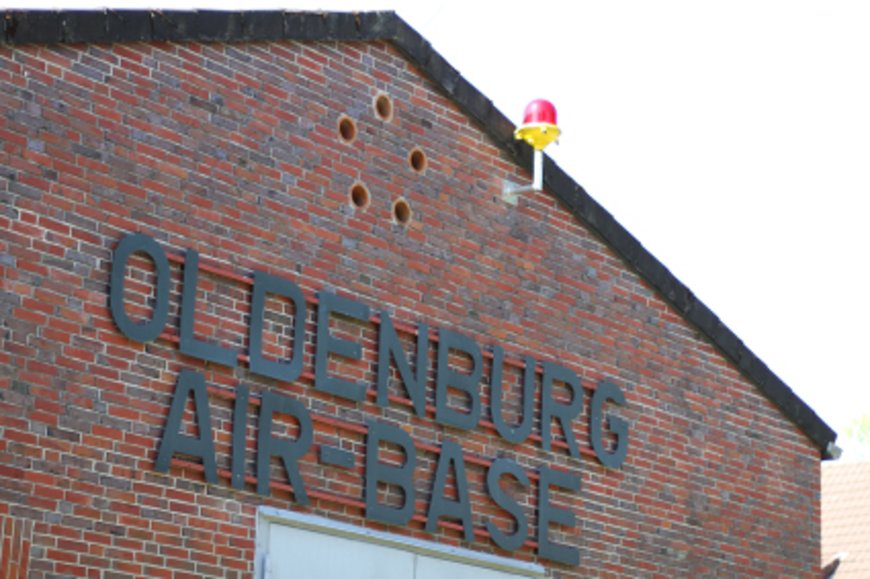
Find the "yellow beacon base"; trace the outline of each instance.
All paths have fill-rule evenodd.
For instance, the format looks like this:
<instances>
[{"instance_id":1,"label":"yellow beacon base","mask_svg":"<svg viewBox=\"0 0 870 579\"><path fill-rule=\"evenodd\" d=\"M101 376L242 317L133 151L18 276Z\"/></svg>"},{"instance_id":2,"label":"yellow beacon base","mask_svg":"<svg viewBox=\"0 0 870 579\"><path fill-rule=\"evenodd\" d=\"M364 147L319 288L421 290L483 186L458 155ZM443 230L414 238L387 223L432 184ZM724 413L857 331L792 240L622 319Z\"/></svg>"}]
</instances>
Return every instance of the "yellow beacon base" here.
<instances>
[{"instance_id":1,"label":"yellow beacon base","mask_svg":"<svg viewBox=\"0 0 870 579\"><path fill-rule=\"evenodd\" d=\"M547 123L527 123L517 128L514 133L514 138L518 140L522 140L526 142L536 150L540 151L559 138L561 131L555 124Z\"/></svg>"}]
</instances>

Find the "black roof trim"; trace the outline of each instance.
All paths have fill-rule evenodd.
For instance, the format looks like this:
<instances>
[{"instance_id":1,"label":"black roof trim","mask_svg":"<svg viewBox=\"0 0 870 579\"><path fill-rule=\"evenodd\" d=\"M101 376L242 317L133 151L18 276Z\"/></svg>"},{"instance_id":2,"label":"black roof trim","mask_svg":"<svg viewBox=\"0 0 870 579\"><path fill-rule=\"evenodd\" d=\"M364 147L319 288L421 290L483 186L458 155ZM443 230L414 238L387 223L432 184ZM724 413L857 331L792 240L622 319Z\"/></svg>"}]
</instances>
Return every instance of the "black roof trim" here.
<instances>
[{"instance_id":1,"label":"black roof trim","mask_svg":"<svg viewBox=\"0 0 870 579\"><path fill-rule=\"evenodd\" d=\"M437 84L449 97L522 166L530 167L532 159L531 148L512 139L514 126L495 106L454 68L415 30L393 12L352 13L257 11L250 12L113 10L97 11L19 11L9 10L0 23L0 45L161 41L232 42L283 40L353 41L380 40L392 43ZM812 440L825 459L830 458L830 448L837 434L776 375L704 304L579 185L550 159L545 158L545 185L575 216L590 227L637 272L645 279L691 323L711 340L761 391L774 404Z\"/></svg>"}]
</instances>

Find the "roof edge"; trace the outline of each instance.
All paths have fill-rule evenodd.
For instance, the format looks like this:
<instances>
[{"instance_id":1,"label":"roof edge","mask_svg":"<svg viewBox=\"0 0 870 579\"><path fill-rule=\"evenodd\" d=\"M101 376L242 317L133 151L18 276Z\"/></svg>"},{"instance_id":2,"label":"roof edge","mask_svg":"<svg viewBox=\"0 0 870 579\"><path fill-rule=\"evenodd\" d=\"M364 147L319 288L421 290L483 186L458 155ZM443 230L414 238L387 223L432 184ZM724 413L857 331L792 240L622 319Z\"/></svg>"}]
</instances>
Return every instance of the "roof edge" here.
<instances>
[{"instance_id":1,"label":"roof edge","mask_svg":"<svg viewBox=\"0 0 870 579\"><path fill-rule=\"evenodd\" d=\"M239 42L281 40L355 41L376 40L389 41L418 67L518 163L525 167L531 166L532 152L530 147L513 139L514 124L438 53L419 33L392 11L377 12L189 11L125 10L79 11L31 11L7 10L0 24L0 45L137 42L152 41ZM818 448L822 459L831 459L836 433L757 356L700 300L608 212L547 156L545 160L544 184L570 212L589 227L693 325L703 334L759 388L763 395L782 411Z\"/></svg>"},{"instance_id":2,"label":"roof edge","mask_svg":"<svg viewBox=\"0 0 870 579\"><path fill-rule=\"evenodd\" d=\"M0 26L0 45L161 41L236 42L280 40L388 40L395 36L400 19L393 12L248 11L193 10L104 10L6 10Z\"/></svg>"}]
</instances>

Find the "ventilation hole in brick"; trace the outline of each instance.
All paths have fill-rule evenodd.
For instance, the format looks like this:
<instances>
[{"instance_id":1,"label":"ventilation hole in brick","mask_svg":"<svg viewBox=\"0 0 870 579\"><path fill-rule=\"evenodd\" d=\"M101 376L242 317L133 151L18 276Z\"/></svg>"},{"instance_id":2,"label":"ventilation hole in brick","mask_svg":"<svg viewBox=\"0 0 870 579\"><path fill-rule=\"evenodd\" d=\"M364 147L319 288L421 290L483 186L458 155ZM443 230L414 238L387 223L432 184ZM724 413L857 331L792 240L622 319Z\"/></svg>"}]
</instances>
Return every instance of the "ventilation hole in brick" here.
<instances>
[{"instance_id":1,"label":"ventilation hole in brick","mask_svg":"<svg viewBox=\"0 0 870 579\"><path fill-rule=\"evenodd\" d=\"M352 119L346 116L341 116L338 127L340 136L343 141L350 144L355 139L357 132L356 125Z\"/></svg>"},{"instance_id":2,"label":"ventilation hole in brick","mask_svg":"<svg viewBox=\"0 0 870 579\"><path fill-rule=\"evenodd\" d=\"M363 209L367 208L370 202L370 195L368 189L361 183L355 183L350 190L350 200L353 206L359 209Z\"/></svg>"},{"instance_id":3,"label":"ventilation hole in brick","mask_svg":"<svg viewBox=\"0 0 870 579\"><path fill-rule=\"evenodd\" d=\"M409 162L411 167L416 171L421 173L426 170L427 165L427 161L425 153L419 148L414 148L409 155Z\"/></svg>"},{"instance_id":4,"label":"ventilation hole in brick","mask_svg":"<svg viewBox=\"0 0 870 579\"><path fill-rule=\"evenodd\" d=\"M385 121L391 120L393 115L393 106L391 98L385 94L379 94L375 99L374 104L375 112L379 118Z\"/></svg>"},{"instance_id":5,"label":"ventilation hole in brick","mask_svg":"<svg viewBox=\"0 0 870 579\"><path fill-rule=\"evenodd\" d=\"M405 199L401 198L393 203L393 215L396 222L403 226L407 226L410 222L412 218L412 212L409 204Z\"/></svg>"}]
</instances>

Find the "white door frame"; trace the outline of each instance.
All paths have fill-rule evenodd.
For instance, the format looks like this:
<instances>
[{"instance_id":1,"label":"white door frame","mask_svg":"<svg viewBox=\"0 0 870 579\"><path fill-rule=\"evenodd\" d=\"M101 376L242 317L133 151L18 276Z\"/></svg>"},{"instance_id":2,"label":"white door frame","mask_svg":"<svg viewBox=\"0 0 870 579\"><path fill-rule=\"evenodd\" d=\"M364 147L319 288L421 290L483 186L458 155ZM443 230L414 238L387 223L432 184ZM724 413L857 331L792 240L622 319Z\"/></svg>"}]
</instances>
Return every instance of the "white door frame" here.
<instances>
[{"instance_id":1,"label":"white door frame","mask_svg":"<svg viewBox=\"0 0 870 579\"><path fill-rule=\"evenodd\" d=\"M317 533L370 543L420 555L498 571L517 578L541 578L548 577L545 568L538 564L474 551L467 549L374 530L336 521L313 515L289 511L261 505L257 512L257 527L255 569L254 578L259 579L272 579L268 553L270 528L274 525L285 525Z\"/></svg>"}]
</instances>

